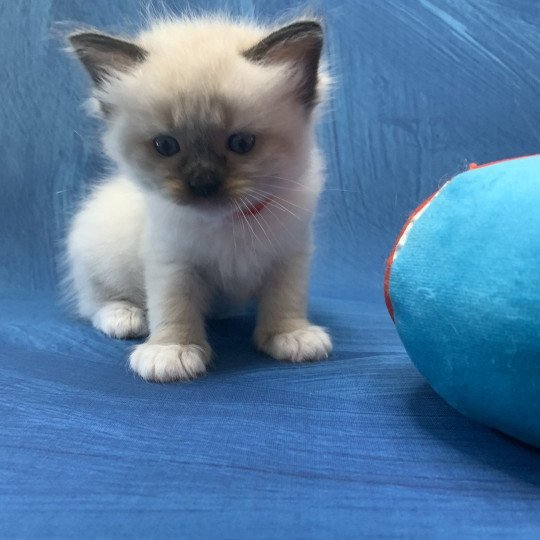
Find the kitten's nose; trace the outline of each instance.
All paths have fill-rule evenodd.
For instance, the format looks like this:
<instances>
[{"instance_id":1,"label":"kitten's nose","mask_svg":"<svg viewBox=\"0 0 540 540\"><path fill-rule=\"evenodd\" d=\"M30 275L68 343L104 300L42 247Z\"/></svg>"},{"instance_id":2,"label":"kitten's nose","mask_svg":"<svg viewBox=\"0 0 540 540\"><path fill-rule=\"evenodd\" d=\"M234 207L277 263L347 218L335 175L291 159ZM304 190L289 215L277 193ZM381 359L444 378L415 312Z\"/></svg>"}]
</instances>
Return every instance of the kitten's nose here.
<instances>
[{"instance_id":1,"label":"kitten's nose","mask_svg":"<svg viewBox=\"0 0 540 540\"><path fill-rule=\"evenodd\" d=\"M222 182L221 176L215 172L211 171L199 171L189 176L187 182L188 187L194 195L201 197L208 197L214 195L220 190Z\"/></svg>"}]
</instances>

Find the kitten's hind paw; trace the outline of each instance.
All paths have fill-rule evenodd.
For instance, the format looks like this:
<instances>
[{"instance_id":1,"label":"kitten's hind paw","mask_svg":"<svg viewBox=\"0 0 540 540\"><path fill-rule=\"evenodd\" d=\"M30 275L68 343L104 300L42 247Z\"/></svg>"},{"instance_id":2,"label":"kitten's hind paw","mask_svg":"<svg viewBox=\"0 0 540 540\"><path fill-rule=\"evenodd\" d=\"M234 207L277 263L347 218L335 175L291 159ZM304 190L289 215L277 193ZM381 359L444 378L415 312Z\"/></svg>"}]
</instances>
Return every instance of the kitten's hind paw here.
<instances>
[{"instance_id":1,"label":"kitten's hind paw","mask_svg":"<svg viewBox=\"0 0 540 540\"><path fill-rule=\"evenodd\" d=\"M126 339L143 336L148 333L146 317L144 311L140 308L128 302L122 301L108 302L96 312L92 319L93 326L112 338Z\"/></svg>"},{"instance_id":2,"label":"kitten's hind paw","mask_svg":"<svg viewBox=\"0 0 540 540\"><path fill-rule=\"evenodd\" d=\"M194 378L205 373L207 365L210 361L211 353L209 346L171 344L164 345L160 344L145 343L136 347L130 355L130 367L144 379L159 382L168 382Z\"/></svg>"},{"instance_id":3,"label":"kitten's hind paw","mask_svg":"<svg viewBox=\"0 0 540 540\"><path fill-rule=\"evenodd\" d=\"M324 329L318 326L311 325L293 331L273 334L266 334L262 332L256 332L255 339L258 348L269 355L278 360L283 360L293 362L315 361L327 358L332 349L332 345L330 337Z\"/></svg>"}]
</instances>

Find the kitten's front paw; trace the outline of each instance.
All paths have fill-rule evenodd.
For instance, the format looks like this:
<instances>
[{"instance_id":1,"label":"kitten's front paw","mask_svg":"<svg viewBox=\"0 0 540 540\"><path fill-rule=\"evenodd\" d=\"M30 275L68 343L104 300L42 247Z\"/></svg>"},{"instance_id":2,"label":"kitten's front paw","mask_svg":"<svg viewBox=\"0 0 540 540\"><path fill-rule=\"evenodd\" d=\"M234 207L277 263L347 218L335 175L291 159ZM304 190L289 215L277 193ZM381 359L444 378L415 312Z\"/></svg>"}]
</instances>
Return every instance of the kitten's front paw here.
<instances>
[{"instance_id":1,"label":"kitten's front paw","mask_svg":"<svg viewBox=\"0 0 540 540\"><path fill-rule=\"evenodd\" d=\"M148 333L146 318L144 311L140 308L128 302L121 301L107 303L96 312L92 319L93 326L110 337L122 339L132 338L144 336Z\"/></svg>"},{"instance_id":2,"label":"kitten's front paw","mask_svg":"<svg viewBox=\"0 0 540 540\"><path fill-rule=\"evenodd\" d=\"M165 382L195 378L206 372L206 365L210 362L211 352L209 346L170 344L166 345L145 343L136 347L130 355L130 367L143 378L150 381Z\"/></svg>"},{"instance_id":3,"label":"kitten's front paw","mask_svg":"<svg viewBox=\"0 0 540 540\"><path fill-rule=\"evenodd\" d=\"M258 347L269 355L276 359L294 362L314 361L327 358L332 349L332 345L330 337L324 329L318 326L311 325L306 327L288 332L269 335L261 332L256 333L255 339Z\"/></svg>"}]
</instances>

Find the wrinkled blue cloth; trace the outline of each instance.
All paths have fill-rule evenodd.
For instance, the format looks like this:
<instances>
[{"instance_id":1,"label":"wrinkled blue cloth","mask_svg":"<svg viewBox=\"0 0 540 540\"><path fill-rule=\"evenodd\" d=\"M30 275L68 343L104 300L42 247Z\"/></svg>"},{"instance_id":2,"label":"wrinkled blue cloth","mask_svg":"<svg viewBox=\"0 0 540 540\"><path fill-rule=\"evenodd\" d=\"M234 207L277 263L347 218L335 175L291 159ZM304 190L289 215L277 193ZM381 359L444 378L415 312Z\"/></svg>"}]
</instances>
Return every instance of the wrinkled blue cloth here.
<instances>
[{"instance_id":1,"label":"wrinkled blue cloth","mask_svg":"<svg viewBox=\"0 0 540 540\"><path fill-rule=\"evenodd\" d=\"M462 170L468 161L484 162L538 152L540 116L540 7L536 0L473 2L466 0L319 0L327 28L327 53L337 82L319 133L328 162L328 188L322 200L317 225L318 249L313 267L311 310L314 320L331 328L336 351L327 362L302 366L281 364L254 352L249 343L254 320L244 316L210 324L209 334L217 355L215 368L207 377L188 384L152 385L133 376L126 367L126 356L133 343L111 340L63 313L56 305L57 260L68 220L94 179L107 169L99 154L97 123L86 118L80 104L87 94L87 81L80 68L63 53L58 35L73 21L114 31L135 29L143 18L144 8L139 0L44 0L24 2L0 1L0 537L140 537L225 538L494 537L507 536L537 538L540 534L540 452L462 417L432 391L410 362L383 305L382 282L385 259L406 216L445 179ZM292 7L288 1L192 0L189 7L272 18ZM178 0L166 4L179 10L185 2Z\"/></svg>"}]
</instances>

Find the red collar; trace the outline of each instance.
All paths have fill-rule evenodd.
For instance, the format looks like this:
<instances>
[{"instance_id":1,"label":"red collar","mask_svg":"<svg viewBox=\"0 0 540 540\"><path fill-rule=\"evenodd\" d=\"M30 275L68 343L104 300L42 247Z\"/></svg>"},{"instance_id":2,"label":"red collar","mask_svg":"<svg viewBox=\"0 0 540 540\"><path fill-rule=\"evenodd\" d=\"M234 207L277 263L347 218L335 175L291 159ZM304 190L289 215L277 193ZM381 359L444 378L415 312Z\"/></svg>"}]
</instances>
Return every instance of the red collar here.
<instances>
[{"instance_id":1,"label":"red collar","mask_svg":"<svg viewBox=\"0 0 540 540\"><path fill-rule=\"evenodd\" d=\"M236 215L245 217L254 216L258 214L271 202L272 198L267 196L266 198L252 205L242 207L236 214Z\"/></svg>"}]
</instances>

